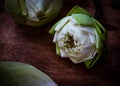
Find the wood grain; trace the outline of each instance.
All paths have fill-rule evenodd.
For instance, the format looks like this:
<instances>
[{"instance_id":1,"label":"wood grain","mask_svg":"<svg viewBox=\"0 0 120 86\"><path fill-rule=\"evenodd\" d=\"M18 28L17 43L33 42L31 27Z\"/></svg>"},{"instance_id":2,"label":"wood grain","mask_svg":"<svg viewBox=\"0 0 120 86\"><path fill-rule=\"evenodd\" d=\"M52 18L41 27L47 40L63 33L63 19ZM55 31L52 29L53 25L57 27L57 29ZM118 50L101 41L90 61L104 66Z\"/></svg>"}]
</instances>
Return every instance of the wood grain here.
<instances>
[{"instance_id":1,"label":"wood grain","mask_svg":"<svg viewBox=\"0 0 120 86\"><path fill-rule=\"evenodd\" d=\"M88 70L84 65L83 63L78 64L74 64L68 59L63 59L56 55L55 52L55 46L52 42L53 37L49 34L48 35L48 30L50 29L53 24L61 18L65 16L74 5L78 5L85 8L86 9L93 15L95 14L94 10L95 10L94 6L92 2L88 0L64 0L64 3L63 8L57 18L55 19L51 22L43 26L35 28L35 27L24 26L17 23L10 17L8 13L5 12L4 8L0 9L0 57L0 61L14 61L26 63L30 64L36 67L47 74L60 86L117 86L119 84L120 78L120 73L119 69L120 63L120 27L119 29L120 21L120 10L119 12L120 7L115 5L117 5L119 1L117 0L102 0L103 7L104 13L100 20L103 24L107 31L108 35L107 45L106 49L107 49L105 57L101 57L94 67Z\"/></svg>"}]
</instances>

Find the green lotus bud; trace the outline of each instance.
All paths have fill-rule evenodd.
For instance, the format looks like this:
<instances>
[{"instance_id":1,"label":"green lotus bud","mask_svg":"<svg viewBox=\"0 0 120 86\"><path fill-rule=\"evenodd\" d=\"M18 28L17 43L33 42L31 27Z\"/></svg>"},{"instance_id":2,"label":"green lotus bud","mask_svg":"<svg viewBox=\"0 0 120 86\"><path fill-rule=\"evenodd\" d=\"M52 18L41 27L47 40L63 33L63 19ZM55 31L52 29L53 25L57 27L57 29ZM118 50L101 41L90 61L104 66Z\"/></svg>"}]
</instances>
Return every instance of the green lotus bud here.
<instances>
[{"instance_id":1,"label":"green lotus bud","mask_svg":"<svg viewBox=\"0 0 120 86\"><path fill-rule=\"evenodd\" d=\"M63 58L69 58L72 62L77 63L85 62L86 66L89 68L93 66L93 65L96 61L101 55L103 51L105 41L106 37L106 32L105 30L100 23L96 20L88 13L83 9L77 6L75 6L68 14L68 15L59 21L50 29L49 33L54 34L53 42L56 43L56 53L62 57Z\"/></svg>"},{"instance_id":2,"label":"green lotus bud","mask_svg":"<svg viewBox=\"0 0 120 86\"><path fill-rule=\"evenodd\" d=\"M57 86L57 84L47 75L36 68L28 64L16 62L0 62L0 85L3 86Z\"/></svg>"},{"instance_id":3,"label":"green lotus bud","mask_svg":"<svg viewBox=\"0 0 120 86\"><path fill-rule=\"evenodd\" d=\"M6 10L15 20L21 24L32 26L40 26L45 24L49 22L55 18L58 14L60 11L62 7L62 0L5 0L5 6Z\"/></svg>"}]
</instances>

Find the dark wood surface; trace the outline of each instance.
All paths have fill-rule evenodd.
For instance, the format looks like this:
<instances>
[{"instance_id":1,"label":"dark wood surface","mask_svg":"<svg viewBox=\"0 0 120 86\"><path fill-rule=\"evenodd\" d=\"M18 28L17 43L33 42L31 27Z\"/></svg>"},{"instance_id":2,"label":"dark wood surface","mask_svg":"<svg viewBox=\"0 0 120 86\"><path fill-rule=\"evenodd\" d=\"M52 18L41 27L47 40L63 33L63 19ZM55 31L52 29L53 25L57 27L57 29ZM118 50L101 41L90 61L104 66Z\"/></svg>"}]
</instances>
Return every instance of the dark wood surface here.
<instances>
[{"instance_id":1,"label":"dark wood surface","mask_svg":"<svg viewBox=\"0 0 120 86\"><path fill-rule=\"evenodd\" d=\"M104 26L106 29L108 34L107 41L106 54L105 56L100 58L96 65L90 69L86 68L83 63L78 64L74 64L68 59L63 59L56 55L55 52L55 46L52 42L53 37L48 32L52 25L61 18L65 16L74 5L78 5L87 9L93 16L95 12L95 10L94 6L91 0L64 0L64 3L63 8L58 17L51 22L41 27L36 28L17 24L5 11L3 5L0 9L0 61L15 61L30 64L36 67L42 71L50 76L59 86L120 86L120 85L118 85L120 80L120 70L119 72L120 66L120 15L120 5L119 0L102 0L103 8L103 16L101 16L100 21Z\"/></svg>"}]
</instances>

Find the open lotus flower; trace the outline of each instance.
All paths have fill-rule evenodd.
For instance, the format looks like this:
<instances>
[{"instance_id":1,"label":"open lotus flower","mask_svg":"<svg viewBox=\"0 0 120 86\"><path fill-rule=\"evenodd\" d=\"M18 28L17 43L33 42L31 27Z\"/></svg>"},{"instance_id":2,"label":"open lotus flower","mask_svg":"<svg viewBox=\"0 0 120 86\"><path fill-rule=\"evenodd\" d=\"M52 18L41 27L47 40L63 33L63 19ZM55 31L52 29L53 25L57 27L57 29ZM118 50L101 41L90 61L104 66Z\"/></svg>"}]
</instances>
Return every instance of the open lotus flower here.
<instances>
[{"instance_id":1,"label":"open lotus flower","mask_svg":"<svg viewBox=\"0 0 120 86\"><path fill-rule=\"evenodd\" d=\"M77 6L75 6L68 14L68 15L59 21L50 29L49 33L54 34L53 42L56 43L56 51L57 55L59 55L63 58L69 58L72 62L77 63L85 62L86 66L89 68L93 66L93 65L101 55L103 51L105 41L106 37L106 32L102 25L96 20L85 10L84 9Z\"/></svg>"}]
</instances>

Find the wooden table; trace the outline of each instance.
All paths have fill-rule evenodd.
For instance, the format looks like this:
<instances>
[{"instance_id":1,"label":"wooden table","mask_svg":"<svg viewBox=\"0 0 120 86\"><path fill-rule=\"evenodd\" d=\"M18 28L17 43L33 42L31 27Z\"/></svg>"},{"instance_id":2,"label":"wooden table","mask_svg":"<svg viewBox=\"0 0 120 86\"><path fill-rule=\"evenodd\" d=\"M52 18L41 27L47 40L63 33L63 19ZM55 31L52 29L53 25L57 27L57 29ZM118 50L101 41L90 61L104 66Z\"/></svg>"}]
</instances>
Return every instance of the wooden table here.
<instances>
[{"instance_id":1,"label":"wooden table","mask_svg":"<svg viewBox=\"0 0 120 86\"><path fill-rule=\"evenodd\" d=\"M61 18L65 16L74 5L78 5L83 7L89 11L93 16L94 14L94 6L92 2L88 0L64 0L64 3L63 8L58 17L51 22L41 27L37 27L37 28L33 27L25 26L17 24L5 11L3 7L1 12L0 10L0 61L15 61L30 64L36 67L42 71L47 74L60 86L117 86L118 83L119 85L120 77L120 73L119 69L120 63L120 30L119 26L120 22L120 16L119 18L120 13L119 11L120 7L118 5L119 0L102 0L103 4L103 9L104 13L100 20L103 24L106 29L108 33L107 45L107 49L105 57L101 57L94 67L90 68L92 69L87 69L84 65L83 63L77 64L72 63L69 59L63 59L56 55L55 52L55 46L52 42L53 36L49 34L48 33L49 28L50 29L53 24Z\"/></svg>"}]
</instances>

